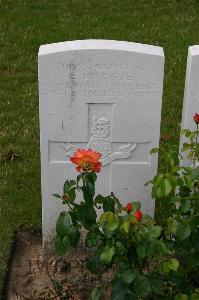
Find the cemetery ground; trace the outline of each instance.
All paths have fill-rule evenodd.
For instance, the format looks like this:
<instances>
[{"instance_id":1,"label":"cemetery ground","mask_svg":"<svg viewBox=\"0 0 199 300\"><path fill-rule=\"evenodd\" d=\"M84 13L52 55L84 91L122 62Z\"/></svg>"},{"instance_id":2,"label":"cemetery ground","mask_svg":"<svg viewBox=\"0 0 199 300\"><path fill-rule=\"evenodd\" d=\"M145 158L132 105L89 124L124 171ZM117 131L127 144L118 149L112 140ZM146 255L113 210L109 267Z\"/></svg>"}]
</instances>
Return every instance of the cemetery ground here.
<instances>
[{"instance_id":1,"label":"cemetery ground","mask_svg":"<svg viewBox=\"0 0 199 300\"><path fill-rule=\"evenodd\" d=\"M6 292L6 296L8 300L29 299L38 299L42 300L57 299L67 299L72 300L89 299L92 291L96 286L111 279L112 272L101 273L103 275L92 274L87 270L85 260L88 255L88 251L82 249L81 247L68 253L67 258L52 256L45 260L42 254L43 253L41 237L40 233L32 232L29 230L18 232L15 238L16 243L10 270ZM106 291L110 294L110 289ZM68 298L64 298L67 294Z\"/></svg>"},{"instance_id":2,"label":"cemetery ground","mask_svg":"<svg viewBox=\"0 0 199 300\"><path fill-rule=\"evenodd\" d=\"M129 0L123 1L61 1L57 3L53 1L8 1L1 1L0 13L1 49L1 73L0 122L1 126L0 145L0 282L0 296L7 281L5 280L12 249L14 254L14 246L13 239L15 232L22 228L36 232L41 231L40 165L39 142L37 68L37 54L39 45L61 41L93 38L123 40L156 45L164 47L166 60L165 69L163 106L161 132L169 132L171 144L177 144L179 135L187 52L188 46L198 44L199 38L198 24L199 4L195 1L176 1L172 0L164 1L133 1ZM156 206L156 218L160 218L163 203Z\"/></svg>"}]
</instances>

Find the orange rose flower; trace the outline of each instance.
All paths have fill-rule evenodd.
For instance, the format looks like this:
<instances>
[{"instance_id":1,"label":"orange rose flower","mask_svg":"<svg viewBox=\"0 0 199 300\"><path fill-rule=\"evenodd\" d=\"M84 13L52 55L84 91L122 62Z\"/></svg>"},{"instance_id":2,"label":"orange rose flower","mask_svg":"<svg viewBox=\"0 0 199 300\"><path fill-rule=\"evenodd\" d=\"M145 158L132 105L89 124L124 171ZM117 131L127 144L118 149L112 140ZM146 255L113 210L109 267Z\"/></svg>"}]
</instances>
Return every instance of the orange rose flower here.
<instances>
[{"instance_id":1,"label":"orange rose flower","mask_svg":"<svg viewBox=\"0 0 199 300\"><path fill-rule=\"evenodd\" d=\"M70 158L71 162L72 162L77 165L76 170L79 172L83 171L84 172L93 171L97 173L99 173L101 169L101 162L98 160L101 158L101 154L98 152L93 151L90 149L86 150L82 149L77 149L72 157Z\"/></svg>"}]
</instances>

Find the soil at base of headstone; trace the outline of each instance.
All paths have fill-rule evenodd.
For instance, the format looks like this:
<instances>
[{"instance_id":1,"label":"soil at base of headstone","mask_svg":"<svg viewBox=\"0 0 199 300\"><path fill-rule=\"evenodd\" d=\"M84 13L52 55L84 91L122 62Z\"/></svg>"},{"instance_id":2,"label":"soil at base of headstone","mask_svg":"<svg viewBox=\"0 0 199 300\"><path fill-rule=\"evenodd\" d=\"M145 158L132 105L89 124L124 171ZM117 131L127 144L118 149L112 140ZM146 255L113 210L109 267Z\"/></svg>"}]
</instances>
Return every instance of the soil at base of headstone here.
<instances>
[{"instance_id":1,"label":"soil at base of headstone","mask_svg":"<svg viewBox=\"0 0 199 300\"><path fill-rule=\"evenodd\" d=\"M96 275L91 274L86 267L86 258L88 255L88 250L79 247L77 250L71 249L69 253L66 257L62 258L55 256L44 258L42 246L42 239L40 234L25 231L16 233L15 243L15 247L10 267L7 285L7 300L48 300L52 299L59 300L89 300L92 291L94 287L99 286L104 282L111 280L112 272ZM106 300L110 299L110 291L107 289L105 298Z\"/></svg>"}]
</instances>

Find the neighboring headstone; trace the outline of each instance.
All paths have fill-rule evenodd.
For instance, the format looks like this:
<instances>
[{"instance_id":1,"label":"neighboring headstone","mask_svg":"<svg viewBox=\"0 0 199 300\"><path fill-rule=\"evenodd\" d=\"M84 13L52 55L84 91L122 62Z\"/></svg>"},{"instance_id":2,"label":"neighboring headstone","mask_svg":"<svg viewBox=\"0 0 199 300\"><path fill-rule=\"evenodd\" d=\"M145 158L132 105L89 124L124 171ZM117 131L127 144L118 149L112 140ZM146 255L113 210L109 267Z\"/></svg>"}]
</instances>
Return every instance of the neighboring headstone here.
<instances>
[{"instance_id":1,"label":"neighboring headstone","mask_svg":"<svg viewBox=\"0 0 199 300\"><path fill-rule=\"evenodd\" d=\"M112 190L124 204L131 201L142 201L142 210L152 215L154 214L154 202L150 196L150 188L143 186L145 182L153 178L157 170L158 155L150 156L150 149L159 145L159 136L161 112L164 64L164 56L163 49L159 47L128 42L104 40L83 40L81 41L72 41L41 46L39 52L39 88L40 110L41 168L43 215L43 233L44 243L52 239L56 220L63 207L60 201L52 196L53 193L62 193L62 187L65 180L75 178L77 174L74 165L68 160L77 148L90 148L101 152L103 167L98 177L96 192L107 196Z\"/></svg>"},{"instance_id":2,"label":"neighboring headstone","mask_svg":"<svg viewBox=\"0 0 199 300\"><path fill-rule=\"evenodd\" d=\"M196 130L196 125L194 121L193 122L193 117L195 113L199 113L199 45L195 45L197 46L193 46L189 47L188 53L187 64L186 74L185 87L184 98L182 118L181 129L185 129ZM184 166L191 166L192 162L187 156L187 155L186 151L184 155L183 153L184 160L180 163ZM180 148L181 150L183 143L187 141L186 140L185 136L181 136L180 143Z\"/></svg>"}]
</instances>

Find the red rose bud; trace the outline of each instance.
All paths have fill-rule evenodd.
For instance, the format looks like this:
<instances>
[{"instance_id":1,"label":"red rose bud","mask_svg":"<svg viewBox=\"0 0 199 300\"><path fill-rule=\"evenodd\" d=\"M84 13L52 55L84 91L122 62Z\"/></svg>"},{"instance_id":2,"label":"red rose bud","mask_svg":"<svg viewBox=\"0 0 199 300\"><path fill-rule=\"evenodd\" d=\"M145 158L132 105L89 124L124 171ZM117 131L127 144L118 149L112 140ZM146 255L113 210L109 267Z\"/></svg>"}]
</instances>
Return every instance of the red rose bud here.
<instances>
[{"instance_id":1,"label":"red rose bud","mask_svg":"<svg viewBox=\"0 0 199 300\"><path fill-rule=\"evenodd\" d=\"M196 124L199 124L199 113L197 113L193 116L193 120L194 120Z\"/></svg>"},{"instance_id":2,"label":"red rose bud","mask_svg":"<svg viewBox=\"0 0 199 300\"><path fill-rule=\"evenodd\" d=\"M138 211L137 211L132 215L139 221L141 221L142 217L142 213L139 209Z\"/></svg>"},{"instance_id":3,"label":"red rose bud","mask_svg":"<svg viewBox=\"0 0 199 300\"><path fill-rule=\"evenodd\" d=\"M65 201L69 199L69 195L67 194L63 194L62 196L62 200L66 200Z\"/></svg>"},{"instance_id":4,"label":"red rose bud","mask_svg":"<svg viewBox=\"0 0 199 300\"><path fill-rule=\"evenodd\" d=\"M130 203L128 203L126 207L128 212L132 212L133 208L132 204Z\"/></svg>"},{"instance_id":5,"label":"red rose bud","mask_svg":"<svg viewBox=\"0 0 199 300\"><path fill-rule=\"evenodd\" d=\"M166 142L168 141L169 137L170 136L166 133L164 133L162 137L162 140Z\"/></svg>"}]
</instances>

